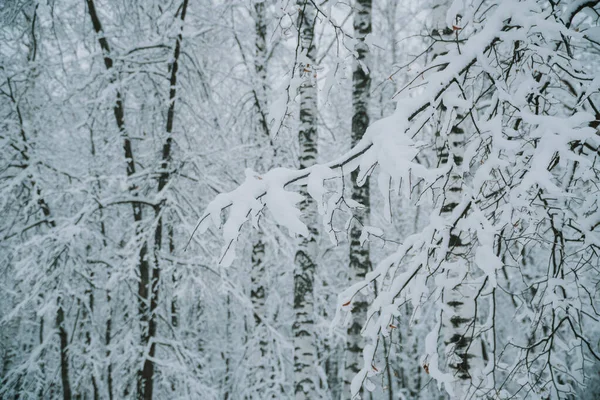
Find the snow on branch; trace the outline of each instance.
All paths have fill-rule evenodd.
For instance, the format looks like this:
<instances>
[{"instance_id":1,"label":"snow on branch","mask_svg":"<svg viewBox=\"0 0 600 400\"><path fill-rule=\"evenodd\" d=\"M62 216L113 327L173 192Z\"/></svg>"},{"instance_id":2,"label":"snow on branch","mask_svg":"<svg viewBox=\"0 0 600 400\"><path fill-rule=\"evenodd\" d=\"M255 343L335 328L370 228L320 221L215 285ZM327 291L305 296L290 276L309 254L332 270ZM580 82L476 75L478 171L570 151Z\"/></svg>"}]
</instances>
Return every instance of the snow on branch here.
<instances>
[{"instance_id":1,"label":"snow on branch","mask_svg":"<svg viewBox=\"0 0 600 400\"><path fill-rule=\"evenodd\" d=\"M462 56L452 58L448 55L443 59L449 63L443 70L429 77L426 90L418 98L399 102L397 110L392 116L377 121L369 127L362 141L348 152L334 161L300 170L276 168L261 176L247 169L245 182L233 191L219 195L208 205L204 214L198 223L197 228L203 234L211 223L217 227L221 227L221 212L231 207L232 209L223 227L223 237L226 243L223 256L232 248L242 225L252 216L256 217L264 205L270 205L259 201L271 191L278 192L269 198L281 200L278 207L293 208L299 200L297 196L281 195L284 188L293 183L304 184L307 177L312 181L318 181L317 177L323 166L332 170L343 170L346 175L359 167L362 172L358 181L364 180L366 174L370 172L375 164L380 164L384 172L398 181L407 175L411 169L418 170L420 174L427 175L426 168L412 161L418 152L418 145L408 136L415 134L419 124L409 125L417 116L428 108L435 109L439 102L443 92L476 61L478 55L488 48L503 26L501 22L509 16L503 7L489 21L483 31L469 39L462 51ZM285 218L277 211L276 221L294 233L302 234L304 230L292 213L292 218ZM314 198L321 204L322 199ZM226 261L233 260L227 256Z\"/></svg>"},{"instance_id":2,"label":"snow on branch","mask_svg":"<svg viewBox=\"0 0 600 400\"><path fill-rule=\"evenodd\" d=\"M369 309L362 335L368 340L364 350L364 366L352 383L353 397L363 387L374 388L369 379L383 370L377 366L377 351L381 338L389 336L400 307L411 303L415 318L426 311L434 320L425 344L424 367L451 396L483 396L496 388L500 352L514 350L513 369L506 373L511 385L543 392L546 383L553 384L557 398L570 389L556 379L558 368L550 362L532 365L522 362L527 355L554 351L543 346L562 331L554 312L576 322L584 318L569 311L548 311L547 304L565 308L570 295L587 284L568 268L579 268L578 252L594 252L600 242L596 229L600 224L598 201L581 201L593 192L599 142L594 115L587 111L582 100L590 81L596 82L571 56L570 42L583 37L569 27L574 13L591 2L578 2L563 12L540 1L506 0L478 8L455 0L452 13L463 12L462 26L455 29L456 41L419 73L419 94L398 100L396 113L371 125L358 145L336 160L301 170L274 169L261 176L247 169L245 182L236 189L218 196L209 204L197 227L203 233L211 224L222 229L225 244L220 264L227 266L233 261L235 244L243 224L250 219L256 223L263 209L269 209L276 222L293 234L308 234L297 206L303 196L289 188L291 184L308 185L308 193L318 204L321 215L328 214L323 181L359 169L358 184L364 183L378 165L378 186L385 200L385 215L390 215L389 188L400 188L406 198L428 198L433 209L423 230L408 237L361 282L357 282L338 296L337 323L359 292L376 281L379 290ZM549 268L532 267L518 279L525 281L523 293L535 285L534 301L526 297L521 302L533 319L544 320L551 326L540 345L515 345L509 337L501 349L496 337L496 289L508 292L521 283L508 280L507 265L524 263L525 256L512 262L508 257L527 252L550 255ZM481 366L470 372L466 389L455 375L445 371L439 360L455 365L453 347L439 337L438 331L455 317L447 303L459 286L470 293L473 321L462 335L482 341L487 354L479 360ZM434 151L448 159L431 169L417 162L418 153ZM462 146L448 143L458 126L469 140ZM567 85L574 94L562 104L554 98ZM543 378L535 384L523 379L532 369ZM594 314L592 301L575 307ZM582 331L572 331L576 340L588 343ZM572 237L572 253L566 254L566 237ZM458 245L464 248L456 257ZM519 305L513 294L512 304ZM451 212L445 211L451 201Z\"/></svg>"}]
</instances>

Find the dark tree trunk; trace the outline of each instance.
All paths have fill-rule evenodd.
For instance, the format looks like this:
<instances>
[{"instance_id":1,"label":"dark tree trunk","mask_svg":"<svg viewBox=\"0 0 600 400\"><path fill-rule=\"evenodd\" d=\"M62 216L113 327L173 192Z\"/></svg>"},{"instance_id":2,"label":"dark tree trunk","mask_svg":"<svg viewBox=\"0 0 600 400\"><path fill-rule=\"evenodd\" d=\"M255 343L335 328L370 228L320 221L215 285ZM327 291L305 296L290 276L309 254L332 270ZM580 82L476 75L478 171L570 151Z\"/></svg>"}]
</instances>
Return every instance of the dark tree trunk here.
<instances>
[{"instance_id":1,"label":"dark tree trunk","mask_svg":"<svg viewBox=\"0 0 600 400\"><path fill-rule=\"evenodd\" d=\"M361 140L369 124L369 114L368 107L370 97L369 93L371 81L369 67L369 50L363 39L372 31L371 16L372 5L370 0L357 0L355 4L354 19L353 23L355 36L358 40L355 49L357 54L353 74L353 109L351 142L353 147ZM355 170L351 174L352 187L351 198L365 207L362 212L355 215L355 220L350 229L350 238L349 255L351 275L353 282L364 279L367 272L371 269L370 252L368 242L361 246L360 239L363 227L369 224L370 202L369 182L368 178L363 182L357 182L359 171ZM362 350L364 346L361 334L362 326L365 322L368 302L366 298L358 298L352 305L352 322L347 332L347 352L345 366L345 386L344 397L350 396L350 385L352 380L362 367Z\"/></svg>"},{"instance_id":2,"label":"dark tree trunk","mask_svg":"<svg viewBox=\"0 0 600 400\"><path fill-rule=\"evenodd\" d=\"M170 72L169 105L167 113L166 132L166 140L163 145L158 186L159 194L165 189L170 177L169 169L172 159L172 151L173 141L172 137L175 114L175 107L177 91L177 75L181 50L182 34L183 24L176 40L172 64L169 66ZM158 219L154 237L154 263L151 270L150 292L147 293L150 306L148 318L148 342L157 335L157 319L156 312L158 305L158 292L160 277L160 253L162 249L163 233L163 212L166 208L164 199L155 208L155 214ZM143 392L143 400L149 400L153 399L154 383L154 372L155 368L153 360L156 354L156 344L152 342L142 370ZM187 10L188 0L183 0L180 17L182 23L184 22ZM169 226L168 232L170 233L169 242L172 243L172 231ZM172 300L172 307L176 308L176 302Z\"/></svg>"},{"instance_id":3,"label":"dark tree trunk","mask_svg":"<svg viewBox=\"0 0 600 400\"><path fill-rule=\"evenodd\" d=\"M56 321L60 342L61 374L61 380L63 388L63 400L71 400L72 396L69 378L69 367L68 352L67 348L68 344L68 336L64 324L64 312L60 297L58 300L58 307Z\"/></svg>"},{"instance_id":4,"label":"dark tree trunk","mask_svg":"<svg viewBox=\"0 0 600 400\"><path fill-rule=\"evenodd\" d=\"M138 266L140 278L138 287L139 311L142 328L141 341L141 347L145 349L151 336L151 328L149 322L151 303L148 299L150 282L150 264L148 258L148 244L144 241L138 254ZM135 175L136 169L131 140L126 133L124 107L121 92L117 90L113 112L119 133L123 139L123 147L126 164L126 173L128 177ZM105 66L108 72L113 70L113 61L109 44L104 34L93 0L86 0L88 11L94 30L98 36L98 42L102 50ZM138 398L151 399L152 394L153 366L147 366L148 359L139 373L137 386ZM142 203L133 201L132 208L134 221L138 230L143 219ZM131 185L129 189L133 197L137 196L136 187ZM148 388L149 393L145 394ZM136 234L140 234L139 230Z\"/></svg>"},{"instance_id":5,"label":"dark tree trunk","mask_svg":"<svg viewBox=\"0 0 600 400\"><path fill-rule=\"evenodd\" d=\"M63 396L64 400L70 400L72 396L71 387L69 377L68 340L68 335L64 325L65 316L60 296L57 300L58 306L56 320L55 320L59 335L60 347L60 357L61 381L63 388ZM30 159L28 141L20 107L14 96L12 88L11 81L7 78L7 83L9 91L8 96L15 106L16 112L18 117L20 134L23 144L23 148L19 151L23 159L24 167L26 168ZM46 202L41 189L30 174L28 178L30 182L32 190L35 190L37 197L37 202L44 217L47 225L51 228L56 228L56 223L52 216L48 203ZM40 325L40 344L43 344L43 334L44 326L42 317ZM58 263L58 257L54 262L53 267ZM41 369L44 373L45 367L42 363Z\"/></svg>"}]
</instances>

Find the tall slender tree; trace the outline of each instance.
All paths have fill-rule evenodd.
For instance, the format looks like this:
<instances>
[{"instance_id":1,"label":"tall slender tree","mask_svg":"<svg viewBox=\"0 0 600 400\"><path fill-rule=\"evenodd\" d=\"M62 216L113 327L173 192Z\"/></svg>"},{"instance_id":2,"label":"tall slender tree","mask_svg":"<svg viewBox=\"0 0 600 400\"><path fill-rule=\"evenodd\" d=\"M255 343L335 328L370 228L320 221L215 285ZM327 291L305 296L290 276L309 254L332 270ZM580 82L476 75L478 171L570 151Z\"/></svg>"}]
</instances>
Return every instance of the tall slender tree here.
<instances>
[{"instance_id":1,"label":"tall slender tree","mask_svg":"<svg viewBox=\"0 0 600 400\"><path fill-rule=\"evenodd\" d=\"M470 232L453 226L448 233L448 242L449 250L442 264L449 282L454 282L453 286L445 288L443 295L447 308L442 314L443 340L446 346L445 352L447 365L452 370L455 377L454 385L454 393L457 398L462 398L467 395L470 385L478 383L473 371L480 371L483 367L482 343L477 340L475 328L476 319L475 289L468 283L477 271L469 257L469 249L472 245ZM441 168L448 168L449 172L441 194L440 217L449 219L463 198L464 173L463 162L467 143L465 129L474 130L468 118L451 105L441 104L440 109L444 116L436 133L437 163ZM447 43L457 40L460 21L458 16L454 16L454 24L449 27L447 21L448 5L444 0L435 4L432 14L434 25L431 35L434 42L432 48L432 61L441 56L447 54ZM458 98L465 98L457 91L453 94Z\"/></svg>"},{"instance_id":2,"label":"tall slender tree","mask_svg":"<svg viewBox=\"0 0 600 400\"><path fill-rule=\"evenodd\" d=\"M151 266L148 254L148 242L142 239L142 243L139 249L138 260L139 279L138 290L139 313L141 324L141 345L143 349L147 347L155 330L154 323L151 323L151 309L153 301L150 297L154 292L151 287ZM114 119L123 142L123 148L126 166L126 173L129 178L136 174L136 165L131 138L127 132L125 120L125 109L123 96L118 89L115 94L115 99L113 109ZM116 82L116 75L113 70L114 63L110 45L103 29L95 4L94 0L86 0L88 13L100 47L106 69L111 75L111 82ZM138 398L152 399L154 365L153 361L146 358L142 367L138 372L137 389ZM143 220L143 204L134 200L131 204L134 222L138 230L136 234L141 235L141 224ZM130 184L129 190L134 198L138 195L135 185Z\"/></svg>"},{"instance_id":3,"label":"tall slender tree","mask_svg":"<svg viewBox=\"0 0 600 400\"><path fill-rule=\"evenodd\" d=\"M306 195L299 206L309 224L308 236L300 239L295 256L294 281L294 305L295 319L293 325L294 347L295 399L299 400L316 398L317 383L316 368L317 359L314 320L314 279L317 257L317 234L316 223L317 219L316 204ZM314 40L314 33L317 11L311 0L298 0L297 4L299 8L298 19L299 62L296 68L302 79L299 91L299 128L298 135L300 168L307 168L317 163L317 90L315 76L316 48Z\"/></svg>"},{"instance_id":4,"label":"tall slender tree","mask_svg":"<svg viewBox=\"0 0 600 400\"><path fill-rule=\"evenodd\" d=\"M243 0L239 1L80 0L44 1L4 1L0 7L0 398L62 399L179 398L228 399L300 398L337 399L354 395L373 400L450 398L593 399L600 357L598 295L600 230L598 127L600 123L598 1L496 0L373 2L373 38L351 32L354 10L347 2ZM353 113L361 103L353 98L352 72L370 74L369 126L348 152ZM372 269L349 280L349 247L334 244L352 224L359 241L367 243ZM347 324L354 306L359 352L351 389L344 388ZM372 174L368 219L351 196L350 174L365 187ZM209 235L191 235L206 205L205 219L227 239L222 251ZM316 234L315 202L334 245ZM425 25L428 35L405 36L404 31ZM366 299L370 304L363 317L357 305ZM304 29L312 24L312 38L303 41ZM303 241L285 236L286 230L303 235ZM324 164L314 164L318 124L318 155ZM321 53L313 55L315 36ZM245 236L258 225L258 236ZM335 312L339 325L329 326ZM241 259L233 262L236 245Z\"/></svg>"},{"instance_id":5,"label":"tall slender tree","mask_svg":"<svg viewBox=\"0 0 600 400\"><path fill-rule=\"evenodd\" d=\"M188 0L183 0L179 11L180 27L176 37L172 60L168 67L170 74L169 80L168 105L165 130L166 136L162 149L158 182L158 194L161 198L154 211L157 221L154 236L154 260L151 268L152 272L149 283L148 301L149 305L148 330L149 347L148 354L145 358L142 373L142 379L144 383L142 390L144 399L149 400L153 399L155 366L154 360L156 353L156 344L153 339L157 336L159 285L161 269L161 251L165 246L173 254L173 230L171 226L166 227L166 234L163 219L168 210L170 205L166 203L165 194L166 187L171 177L173 146L173 132L175 117L175 111L177 91L177 83L183 35L184 24L188 6ZM177 306L176 299L172 299L171 310L173 314L172 323L177 326ZM167 240L167 246L163 245L165 235ZM138 387L138 397L142 397L139 393Z\"/></svg>"},{"instance_id":6,"label":"tall slender tree","mask_svg":"<svg viewBox=\"0 0 600 400\"><path fill-rule=\"evenodd\" d=\"M49 239L53 242L52 233L57 229L56 216L52 211L50 204L47 200L42 186L36 177L35 154L31 154L36 150L32 144L32 133L26 125L25 114L18 99L17 88L10 77L6 77L6 90L1 93L8 98L8 103L11 110L7 119L16 121L11 125L15 126L18 133L18 141L10 147L17 151L13 159L16 164L9 164L8 170L17 167L25 172L21 191L26 193L25 198L25 204L32 209L33 217L42 215L41 222L35 225L41 225L43 230L47 230ZM54 325L59 341L60 378L63 400L72 400L72 385L69 372L70 368L69 353L69 333L65 318L65 305L70 299L64 292L61 282L55 278L51 278L50 288L55 292L48 297L56 302L55 307ZM26 64L27 77L33 81L25 84L32 85L35 78L33 65L36 61L37 51L36 29L37 11L37 6L31 10L31 16L27 16L28 10L22 10L31 27L30 34L31 41L27 51ZM43 272L52 277L60 267L68 263L68 255L63 255L65 251L59 251L55 256L47 259L42 258ZM40 317L39 332L40 343L44 341L44 314ZM42 363L41 368L43 375L45 372L45 368ZM44 294L39 294L43 298ZM0 380L1 385L4 380Z\"/></svg>"},{"instance_id":7,"label":"tall slender tree","mask_svg":"<svg viewBox=\"0 0 600 400\"><path fill-rule=\"evenodd\" d=\"M266 301L269 285L266 268L266 245L263 231L259 231L255 242L252 246L250 279L251 287L250 295L254 310L254 333L258 340L258 353L260 357L257 361L257 371L252 375L256 380L255 387L260 388L259 392L262 398L275 399L280 395L279 386L275 381L275 369L273 364L272 343L265 318L268 311ZM250 81L253 100L253 127L256 143L268 143L255 162L256 168L262 169L272 165L275 154L274 144L271 137L266 111L268 107L267 98L267 63L268 59L266 6L265 1L254 2L253 12L254 24L254 51L253 72L253 77ZM238 38L236 38L243 55L243 49Z\"/></svg>"},{"instance_id":8,"label":"tall slender tree","mask_svg":"<svg viewBox=\"0 0 600 400\"><path fill-rule=\"evenodd\" d=\"M371 80L369 66L369 49L364 39L372 32L372 0L356 0L354 4L353 25L355 38L357 41L355 46L356 58L354 62L352 85L352 106L353 110L351 140L352 146L356 145L362 138L369 124L369 105ZM362 181L358 180L359 170L351 172L351 199L365 206L360 214L355 215L355 220L350 228L349 262L351 281L355 282L364 279L371 266L369 243L361 243L362 228L369 225L370 202L369 177ZM345 368L345 384L344 397L349 396L351 381L362 368L362 351L364 344L361 334L361 330L364 323L368 306L368 298L359 298L353 302L352 322L347 331L347 344Z\"/></svg>"}]
</instances>

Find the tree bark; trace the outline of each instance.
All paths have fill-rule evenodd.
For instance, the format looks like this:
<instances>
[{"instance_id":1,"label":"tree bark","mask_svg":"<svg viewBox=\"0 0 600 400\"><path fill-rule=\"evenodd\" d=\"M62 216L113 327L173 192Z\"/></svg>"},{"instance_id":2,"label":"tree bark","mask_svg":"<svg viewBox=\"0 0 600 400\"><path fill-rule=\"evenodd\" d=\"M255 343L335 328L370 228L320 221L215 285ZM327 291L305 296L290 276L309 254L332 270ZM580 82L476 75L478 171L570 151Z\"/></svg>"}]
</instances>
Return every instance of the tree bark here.
<instances>
[{"instance_id":1,"label":"tree bark","mask_svg":"<svg viewBox=\"0 0 600 400\"><path fill-rule=\"evenodd\" d=\"M57 302L58 308L55 323L58 330L60 343L60 358L61 380L64 400L70 400L72 396L69 374L68 341L68 334L64 325L64 311L61 297L58 297ZM28 167L30 157L29 150L30 146L27 137L20 107L14 96L11 81L7 78L7 85L9 89L8 97L15 106L16 113L18 118L20 135L23 143L23 147L20 151L24 164L24 168ZM35 190L37 197L37 202L49 228L56 228L56 223L51 214L50 208L43 195L41 189L31 174L27 176L30 181L32 190ZM43 317L42 315L40 326L40 344L43 343ZM45 368L42 363L41 369L43 372ZM53 262L58 262L58 259Z\"/></svg>"},{"instance_id":2,"label":"tree bark","mask_svg":"<svg viewBox=\"0 0 600 400\"><path fill-rule=\"evenodd\" d=\"M176 40L172 64L169 66L170 71L169 106L167 113L166 132L166 140L163 145L158 186L159 195L165 189L170 177L169 169L172 159L172 138L175 113L175 107L177 91L177 75L181 50L183 23L187 12L188 0L183 0L181 8L180 18L182 25ZM155 214L158 218L154 238L154 262L151 269L152 273L150 284L149 301L150 306L148 320L148 342L157 335L157 319L156 312L158 305L158 292L160 276L160 253L162 249L163 233L163 212L166 207L165 200L161 201L155 208ZM156 352L156 343L152 342L142 370L142 381L144 382L143 395L144 400L149 400L153 399L154 383L154 372L155 368L153 360ZM172 307L176 307L176 302L172 301Z\"/></svg>"},{"instance_id":3,"label":"tree bark","mask_svg":"<svg viewBox=\"0 0 600 400\"><path fill-rule=\"evenodd\" d=\"M59 306L57 311L56 324L58 331L60 341L61 355L61 378L63 389L63 400L71 400L72 396L69 377L69 366L67 346L68 346L68 336L64 324L64 311L61 303L61 299L59 296L58 302Z\"/></svg>"},{"instance_id":4,"label":"tree bark","mask_svg":"<svg viewBox=\"0 0 600 400\"><path fill-rule=\"evenodd\" d=\"M107 287L106 292L106 299L108 314L105 325L105 346L106 348L105 355L107 362L107 385L108 399L113 400L113 387L112 364L110 358L111 353L109 349L111 340L112 320L111 295L111 291ZM107 236L106 227L103 218L103 210L101 206L99 212L101 221L100 224L100 231L102 238L102 243L105 248L107 245ZM90 145L91 143L90 153L94 159L96 156L96 148L92 129L90 129ZM102 188L99 175L95 174L97 182L95 193L96 197L100 195ZM94 384L94 399L99 397L96 386ZM111 272L110 267L107 271L108 280L110 280ZM90 297L90 301L91 303L94 297Z\"/></svg>"},{"instance_id":5,"label":"tree bark","mask_svg":"<svg viewBox=\"0 0 600 400\"><path fill-rule=\"evenodd\" d=\"M371 0L356 0L353 20L354 35L357 40L355 50L357 54L353 74L353 109L351 143L354 147L362 138L369 124L368 106L370 97L369 93L371 81L369 67L369 50L364 40L366 35L370 34L372 29L371 18L372 5ZM363 226L369 225L370 199L369 182L368 178L363 182L357 182L358 170L351 172L352 187L351 192L351 198L364 206L363 212L355 215L355 220L350 229L350 243L349 250L350 272L352 282L356 282L365 278L366 273L371 269L370 253L368 241L361 247L360 239ZM344 397L350 396L350 385L354 377L362 367L362 350L364 346L361 334L362 325L365 321L368 302L363 296L352 303L352 322L347 331L347 346L345 366L344 388Z\"/></svg>"},{"instance_id":6,"label":"tree bark","mask_svg":"<svg viewBox=\"0 0 600 400\"><path fill-rule=\"evenodd\" d=\"M454 398L460 399L466 396L472 383L472 372L479 368L482 360L481 349L473 341L473 334L476 315L475 293L470 285L461 282L451 289L444 291L444 301L453 314L444 313L442 318L443 338L446 348L446 364L453 373L456 379L453 384ZM468 120L459 114L455 114L454 121L460 121L453 125L447 133L443 132L444 126L436 134L438 165L442 167L450 165L451 169L443 190L440 213L441 217L449 217L462 200L463 194L463 175L461 171L466 143L464 127ZM449 248L445 264L451 266L446 269L447 279L455 279L463 275L468 277L472 272L472 266L469 260L470 232L451 227L449 235ZM454 34L453 30L446 26L446 12L449 5L442 1L434 10L434 26L433 37L439 39L452 40ZM434 59L447 51L443 43L439 43L434 46L432 55ZM441 108L443 113L456 113L455 108L447 108L442 103Z\"/></svg>"},{"instance_id":7,"label":"tree bark","mask_svg":"<svg viewBox=\"0 0 600 400\"><path fill-rule=\"evenodd\" d=\"M139 311L142 326L141 347L146 348L151 336L149 322L150 303L148 299L150 280L150 266L147 255L148 251L147 242L143 242L138 255L138 267L140 278L138 287ZM113 113L118 130L123 139L123 147L126 164L126 173L129 178L136 173L135 161L131 141L126 131L124 108L121 92L117 89ZM109 44L107 39L104 35L102 25L98 17L95 5L93 0L86 0L89 15L101 49L103 53L103 59L107 71L113 72L113 61ZM138 380L137 384L138 398L151 399L152 395L152 384L153 366L149 367L146 360L142 369L138 373ZM134 220L138 235L143 216L142 205L138 202L132 202L132 208ZM133 198L137 196L134 184L128 188ZM115 81L117 77L111 76L111 83ZM150 390L147 396L146 389Z\"/></svg>"},{"instance_id":8,"label":"tree bark","mask_svg":"<svg viewBox=\"0 0 600 400\"><path fill-rule=\"evenodd\" d=\"M316 267L315 262L317 254L316 206L310 197L304 192L304 199L299 206L304 215L309 231L308 237L300 239L295 257L294 282L294 303L295 319L293 324L294 348L294 366L295 378L294 385L295 399L300 400L317 399L316 388L316 372L315 367L317 362L316 345L316 338L314 328L314 295L313 290L314 276ZM314 66L316 55L316 50L314 42L314 26L317 14L313 2L306 0L299 0L297 4L300 9L298 22L299 36L299 50L308 60L305 65L299 65L299 72L303 80L299 90L300 96L299 156L300 162L300 168L306 168L315 164L317 157L317 90L314 75Z\"/></svg>"},{"instance_id":9,"label":"tree bark","mask_svg":"<svg viewBox=\"0 0 600 400\"><path fill-rule=\"evenodd\" d=\"M266 389L260 393L261 398L277 399L282 395L275 382L275 367L270 361L273 355L270 349L266 321L262 320L266 314L265 304L268 284L265 280L265 245L263 232L259 230L257 241L253 244L251 260L251 290L250 295L254 310L255 329L254 333L258 340L258 351L260 358L257 363L253 381L259 386ZM260 141L263 137L270 141L271 150L275 153L271 139L267 119L265 112L267 72L267 28L265 20L265 2L255 2L254 7L255 35L254 50L254 70L255 76L252 89L254 100L254 109L256 113L255 128L256 140ZM257 169L271 164L273 160L261 155L256 162ZM238 43L242 52L241 44Z\"/></svg>"}]
</instances>

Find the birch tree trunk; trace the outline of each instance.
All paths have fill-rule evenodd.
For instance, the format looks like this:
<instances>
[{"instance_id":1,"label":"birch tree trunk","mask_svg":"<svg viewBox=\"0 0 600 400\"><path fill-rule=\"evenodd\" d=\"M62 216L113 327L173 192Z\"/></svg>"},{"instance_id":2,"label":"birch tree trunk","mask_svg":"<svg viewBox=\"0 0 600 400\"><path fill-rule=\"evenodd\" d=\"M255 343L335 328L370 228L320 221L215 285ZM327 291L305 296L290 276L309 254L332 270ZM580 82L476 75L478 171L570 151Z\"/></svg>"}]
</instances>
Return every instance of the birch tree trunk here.
<instances>
[{"instance_id":1,"label":"birch tree trunk","mask_svg":"<svg viewBox=\"0 0 600 400\"><path fill-rule=\"evenodd\" d=\"M451 226L449 234L449 248L444 265L448 280L456 280L456 285L449 290L444 290L444 301L452 313L444 313L442 318L443 334L447 366L452 372L456 379L453 385L454 397L460 399L466 396L472 383L476 383L472 372L482 368L482 343L474 338L476 318L476 294L467 281L473 272L471 257L469 257L470 233ZM451 128L446 133L443 126L436 134L439 167L450 166L451 170L441 196L443 196L440 212L441 216L446 218L450 216L463 199L463 178L462 167L466 143L465 129L468 125L468 118L457 113L454 108L442 106L447 120L452 122ZM433 11L435 28L432 34L436 40L449 41L454 40L455 32L446 24L446 13L449 5L442 1ZM446 52L444 42L434 45L434 58Z\"/></svg>"},{"instance_id":2,"label":"birch tree trunk","mask_svg":"<svg viewBox=\"0 0 600 400\"><path fill-rule=\"evenodd\" d=\"M369 124L368 106L369 102L370 79L368 47L363 39L372 31L371 16L372 4L371 0L356 0L353 20L354 35L357 40L355 47L356 57L353 74L353 88L352 101L353 109L351 142L354 147L361 139ZM361 247L360 239L363 226L369 225L370 202L369 181L357 182L358 170L351 172L352 185L351 192L351 198L364 206L363 212L355 215L355 220L350 229L350 240L349 253L351 281L356 282L365 278L366 273L371 269L370 253L368 241ZM362 367L362 351L364 344L361 335L362 326L365 321L368 304L367 299L359 298L352 304L352 321L347 331L347 345L345 366L344 397L350 396L350 385L354 377Z\"/></svg>"},{"instance_id":3,"label":"birch tree trunk","mask_svg":"<svg viewBox=\"0 0 600 400\"><path fill-rule=\"evenodd\" d=\"M271 361L272 355L266 322L262 319L266 316L266 299L268 287L268 283L265 279L266 273L265 256L266 252L263 231L258 231L258 240L253 244L251 260L251 291L250 295L254 310L254 334L258 339L258 353L260 357L257 361L254 381L261 389L259 393L261 398L275 399L281 395L275 382L275 368ZM255 37L254 48L254 71L255 77L252 88L255 116L253 120L255 131L255 140L259 143L267 139L274 157L275 153L265 110L267 109L266 99L267 83L267 28L265 18L265 2L261 1L254 4ZM256 162L258 168L266 167L270 168L273 160L261 153ZM244 51L240 43L240 51Z\"/></svg>"},{"instance_id":4,"label":"birch tree trunk","mask_svg":"<svg viewBox=\"0 0 600 400\"><path fill-rule=\"evenodd\" d=\"M452 370L456 380L453 385L454 397L460 399L467 397L470 386L478 383L478 378L474 373L481 370L483 366L483 343L476 338L476 321L477 313L475 289L467 282L472 278L473 270L472 261L467 257L470 250L470 233L456 228L450 228L449 251L445 261L445 266L448 280L454 280L458 283L453 288L444 291L444 301L452 312L443 314L442 323L446 347L447 365ZM462 200L462 174L460 170L464 156L465 138L464 129L457 125L453 125L443 146L439 150L439 162L442 166L452 164L452 169L443 194L444 197L440 215L449 217ZM458 115L456 120L463 120L462 116Z\"/></svg>"},{"instance_id":5,"label":"birch tree trunk","mask_svg":"<svg viewBox=\"0 0 600 400\"><path fill-rule=\"evenodd\" d=\"M276 398L273 391L273 372L272 367L268 369L270 356L269 351L269 345L267 331L263 318L264 318L266 309L265 304L266 290L265 279L265 265L264 261L265 255L265 245L260 234L258 241L253 244L251 260L251 290L250 294L254 312L255 329L254 333L258 338L258 354L260 358L256 361L256 368L253 379L257 387L263 387L266 389L262 393L262 398Z\"/></svg>"},{"instance_id":6,"label":"birch tree trunk","mask_svg":"<svg viewBox=\"0 0 600 400\"><path fill-rule=\"evenodd\" d=\"M308 227L309 233L308 237L300 239L295 257L294 280L294 302L295 320L293 324L294 348L294 366L295 378L294 385L295 399L300 400L317 399L316 388L316 371L315 367L317 362L315 329L314 324L314 295L313 291L314 277L316 267L315 262L317 254L317 217L316 206L310 197L304 192L304 199L299 206L305 217L305 222ZM316 55L316 50L314 42L314 26L316 19L316 10L312 2L308 0L298 0L299 16L298 22L299 36L299 49L302 59L307 61L297 66L303 81L300 87L300 108L299 149L300 169L315 165L317 156L317 90L314 75L314 66Z\"/></svg>"}]
</instances>

